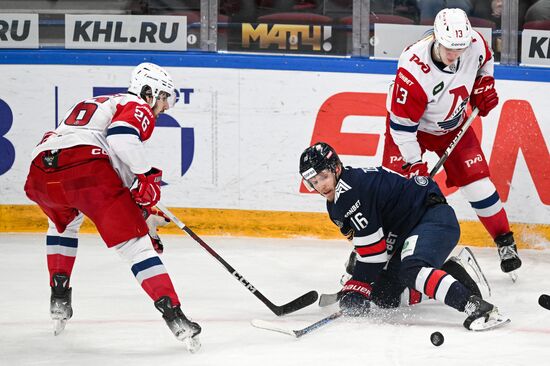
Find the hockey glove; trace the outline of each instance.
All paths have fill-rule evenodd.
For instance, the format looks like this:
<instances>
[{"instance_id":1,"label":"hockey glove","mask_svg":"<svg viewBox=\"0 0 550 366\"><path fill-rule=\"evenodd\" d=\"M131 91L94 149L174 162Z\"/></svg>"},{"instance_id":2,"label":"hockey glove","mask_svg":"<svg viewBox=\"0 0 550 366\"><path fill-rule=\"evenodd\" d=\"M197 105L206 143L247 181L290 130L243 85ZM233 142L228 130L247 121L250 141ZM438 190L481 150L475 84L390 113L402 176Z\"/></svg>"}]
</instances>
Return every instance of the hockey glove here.
<instances>
[{"instance_id":1,"label":"hockey glove","mask_svg":"<svg viewBox=\"0 0 550 366\"><path fill-rule=\"evenodd\" d=\"M351 316L355 317L360 316L364 316L368 314L370 308L370 304L372 287L370 284L355 280L349 280L344 286L341 291L341 296L339 301L339 305L341 310L345 316Z\"/></svg>"},{"instance_id":2,"label":"hockey glove","mask_svg":"<svg viewBox=\"0 0 550 366\"><path fill-rule=\"evenodd\" d=\"M162 227L167 225L170 221L162 212L152 206L151 208L145 210L147 215L146 220L147 225L149 230L148 234L151 240L153 247L158 254L163 254L163 244L158 234L158 227Z\"/></svg>"},{"instance_id":3,"label":"hockey glove","mask_svg":"<svg viewBox=\"0 0 550 366\"><path fill-rule=\"evenodd\" d=\"M341 233L350 241L353 241L354 236L355 232L353 228L350 226L342 226L344 227L340 228Z\"/></svg>"},{"instance_id":4,"label":"hockey glove","mask_svg":"<svg viewBox=\"0 0 550 366\"><path fill-rule=\"evenodd\" d=\"M153 168L144 174L137 174L136 179L132 187L131 192L134 199L139 205L146 207L153 207L160 199L160 187L162 175L162 171L156 168Z\"/></svg>"},{"instance_id":5,"label":"hockey glove","mask_svg":"<svg viewBox=\"0 0 550 366\"><path fill-rule=\"evenodd\" d=\"M412 163L407 163L402 166L402 170L404 171L404 175L409 179L413 178L415 176L429 176L427 162L418 161L411 164Z\"/></svg>"},{"instance_id":6,"label":"hockey glove","mask_svg":"<svg viewBox=\"0 0 550 366\"><path fill-rule=\"evenodd\" d=\"M333 220L331 217L331 219L335 225L339 228L341 233L350 241L352 241L354 237L354 230L349 223L349 220L347 223L337 220Z\"/></svg>"},{"instance_id":7,"label":"hockey glove","mask_svg":"<svg viewBox=\"0 0 550 366\"><path fill-rule=\"evenodd\" d=\"M483 117L487 116L490 111L497 106L499 100L498 95L495 88L495 82L494 77L490 76L480 76L475 80L472 92L470 96L470 103L472 107L477 107L479 110L479 115Z\"/></svg>"}]
</instances>

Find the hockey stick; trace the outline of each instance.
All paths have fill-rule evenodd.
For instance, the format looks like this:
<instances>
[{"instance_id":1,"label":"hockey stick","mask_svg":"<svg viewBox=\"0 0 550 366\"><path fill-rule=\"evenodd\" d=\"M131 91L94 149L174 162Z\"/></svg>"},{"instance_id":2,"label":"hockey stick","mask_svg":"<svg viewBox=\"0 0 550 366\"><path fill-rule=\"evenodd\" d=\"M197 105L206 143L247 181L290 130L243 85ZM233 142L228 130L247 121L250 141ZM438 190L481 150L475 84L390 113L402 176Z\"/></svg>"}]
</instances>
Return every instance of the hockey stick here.
<instances>
[{"instance_id":1,"label":"hockey stick","mask_svg":"<svg viewBox=\"0 0 550 366\"><path fill-rule=\"evenodd\" d=\"M431 171L429 175L432 179L446 161L451 153L462 138L466 131L468 129L479 112L479 108L475 107L472 112L459 131L453 139L447 148L444 153Z\"/></svg>"},{"instance_id":2,"label":"hockey stick","mask_svg":"<svg viewBox=\"0 0 550 366\"><path fill-rule=\"evenodd\" d=\"M323 326L328 324L342 316L343 314L340 310L304 328L295 330L283 328L272 322L261 320L252 320L251 323L256 328L268 330L285 334L289 335L296 338L299 338Z\"/></svg>"},{"instance_id":3,"label":"hockey stick","mask_svg":"<svg viewBox=\"0 0 550 366\"><path fill-rule=\"evenodd\" d=\"M311 291L295 299L284 305L278 306L273 303L268 299L256 288L240 274L214 250L181 221L168 210L164 205L159 202L155 205L173 222L183 231L184 231L190 236L225 267L229 273L242 284L255 296L267 306L272 312L278 316L289 314L316 302L319 294L315 291Z\"/></svg>"}]
</instances>

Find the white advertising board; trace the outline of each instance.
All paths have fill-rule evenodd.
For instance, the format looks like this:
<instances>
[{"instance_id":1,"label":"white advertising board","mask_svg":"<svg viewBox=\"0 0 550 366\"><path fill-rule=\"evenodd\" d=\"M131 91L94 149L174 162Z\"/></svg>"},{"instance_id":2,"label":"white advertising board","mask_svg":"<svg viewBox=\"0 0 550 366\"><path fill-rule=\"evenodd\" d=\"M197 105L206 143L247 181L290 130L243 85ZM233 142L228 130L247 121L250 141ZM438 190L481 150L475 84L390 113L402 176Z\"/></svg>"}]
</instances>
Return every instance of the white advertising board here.
<instances>
[{"instance_id":1,"label":"white advertising board","mask_svg":"<svg viewBox=\"0 0 550 366\"><path fill-rule=\"evenodd\" d=\"M550 31L526 29L522 31L521 54L521 60L523 65L532 66L550 66Z\"/></svg>"},{"instance_id":2,"label":"white advertising board","mask_svg":"<svg viewBox=\"0 0 550 366\"><path fill-rule=\"evenodd\" d=\"M324 200L318 195L300 192L300 178L297 170L300 153L313 141L322 140L342 146L341 158L346 165L363 166L381 165L385 124L385 95L392 76L344 73L200 68L168 68L181 92L174 108L158 121L154 134L148 145L151 162L164 170L163 199L168 206L319 212L325 211ZM126 88L132 68L117 66L95 66L1 65L0 80L3 86L0 96L0 204L28 204L23 188L30 161L30 153L45 131L54 129L57 122L67 109L80 99ZM550 139L550 125L545 117L550 114L550 106L547 100L549 83L497 80L497 86L500 96L500 104L488 117L474 123L492 171L492 177L502 197L510 219L517 222L550 223L550 157L547 149ZM445 192L461 219L476 219L473 211L459 192L446 188Z\"/></svg>"},{"instance_id":3,"label":"white advertising board","mask_svg":"<svg viewBox=\"0 0 550 366\"><path fill-rule=\"evenodd\" d=\"M405 48L426 36L433 28L434 26L418 25L394 24L374 23L374 35L370 41L374 47L374 58L379 59L398 59L402 52ZM492 47L492 32L490 28L484 28L474 27L484 38Z\"/></svg>"},{"instance_id":4,"label":"white advertising board","mask_svg":"<svg viewBox=\"0 0 550 366\"><path fill-rule=\"evenodd\" d=\"M187 27L186 16L156 16L116 15L80 14L76 15L66 14L65 19L65 49L112 49L147 50L185 51L187 47Z\"/></svg>"},{"instance_id":5,"label":"white advertising board","mask_svg":"<svg viewBox=\"0 0 550 366\"><path fill-rule=\"evenodd\" d=\"M32 49L39 48L39 19L38 14L6 13L0 13L0 48Z\"/></svg>"}]
</instances>

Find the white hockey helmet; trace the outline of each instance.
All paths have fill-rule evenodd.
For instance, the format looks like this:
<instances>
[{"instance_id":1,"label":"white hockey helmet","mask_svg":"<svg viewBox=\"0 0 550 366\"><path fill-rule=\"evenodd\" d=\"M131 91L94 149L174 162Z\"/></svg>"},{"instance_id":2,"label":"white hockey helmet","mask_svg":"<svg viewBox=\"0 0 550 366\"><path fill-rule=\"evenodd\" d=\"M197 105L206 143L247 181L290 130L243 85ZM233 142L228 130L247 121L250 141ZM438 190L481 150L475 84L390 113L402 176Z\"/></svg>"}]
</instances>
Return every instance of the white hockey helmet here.
<instances>
[{"instance_id":1,"label":"white hockey helmet","mask_svg":"<svg viewBox=\"0 0 550 366\"><path fill-rule=\"evenodd\" d=\"M462 49L468 47L472 40L472 28L466 14L462 9L454 8L446 8L437 13L434 23L434 32L436 41L447 49Z\"/></svg>"},{"instance_id":2,"label":"white hockey helmet","mask_svg":"<svg viewBox=\"0 0 550 366\"><path fill-rule=\"evenodd\" d=\"M168 101L171 108L175 101L175 93L173 80L169 74L161 67L152 63L140 63L132 72L130 84L128 91L145 99L145 96L150 95L154 98L150 106L153 107L158 99L161 92L166 92L169 96Z\"/></svg>"}]
</instances>

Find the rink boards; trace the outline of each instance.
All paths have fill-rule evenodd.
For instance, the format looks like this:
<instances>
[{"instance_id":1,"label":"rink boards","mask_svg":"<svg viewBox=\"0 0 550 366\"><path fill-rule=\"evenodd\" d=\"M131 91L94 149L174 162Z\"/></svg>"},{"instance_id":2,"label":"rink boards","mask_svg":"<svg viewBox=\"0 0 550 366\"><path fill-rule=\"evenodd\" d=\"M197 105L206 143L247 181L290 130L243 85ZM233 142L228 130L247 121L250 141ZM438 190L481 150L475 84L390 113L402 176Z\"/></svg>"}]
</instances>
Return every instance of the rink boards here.
<instances>
[{"instance_id":1,"label":"rink boards","mask_svg":"<svg viewBox=\"0 0 550 366\"><path fill-rule=\"evenodd\" d=\"M273 70L191 66L185 67L168 66L179 90L177 105L160 119L148 146L151 162L164 170L163 200L168 207L184 208L176 212L198 227L198 233L267 236L302 236L337 237L337 232L324 213L324 200L320 197L309 193L301 184L297 170L300 153L313 142L323 140L337 147L345 164L356 166L375 166L381 163L385 122L385 101L388 85L393 77L389 71L380 73L291 70ZM43 230L43 219L22 191L30 160L30 153L45 131L54 129L65 113L76 101L92 96L121 91L127 86L132 66L82 65L5 65L0 65L3 92L0 96L0 195L1 231L24 231ZM547 101L550 84L544 80L547 73L535 80L513 80L503 77L496 81L501 103L483 122L479 118L473 123L492 172L492 177L505 204L510 220L524 225L515 225L514 229L525 234L519 240L534 247L543 238L550 239L550 156L548 152L550 106ZM489 243L490 239L477 223L472 209L459 193L444 186L444 172L436 176L463 224L463 238L473 237L468 242ZM431 156L428 160L433 167L435 157Z\"/></svg>"}]
</instances>

